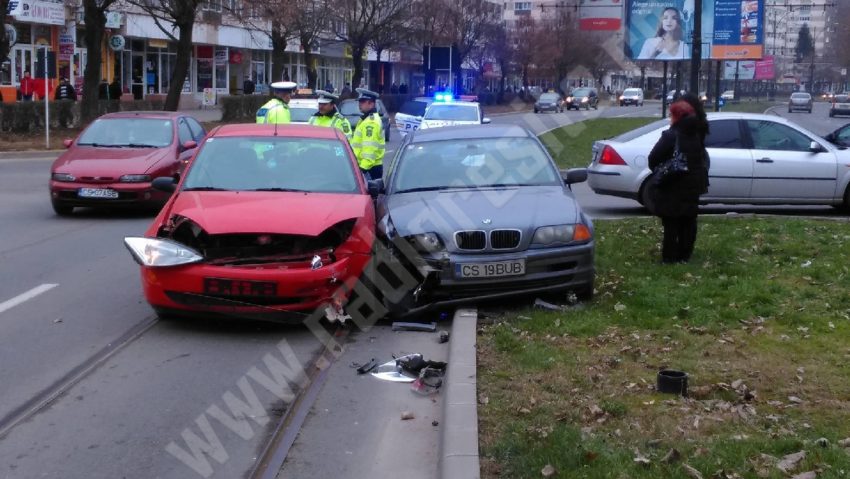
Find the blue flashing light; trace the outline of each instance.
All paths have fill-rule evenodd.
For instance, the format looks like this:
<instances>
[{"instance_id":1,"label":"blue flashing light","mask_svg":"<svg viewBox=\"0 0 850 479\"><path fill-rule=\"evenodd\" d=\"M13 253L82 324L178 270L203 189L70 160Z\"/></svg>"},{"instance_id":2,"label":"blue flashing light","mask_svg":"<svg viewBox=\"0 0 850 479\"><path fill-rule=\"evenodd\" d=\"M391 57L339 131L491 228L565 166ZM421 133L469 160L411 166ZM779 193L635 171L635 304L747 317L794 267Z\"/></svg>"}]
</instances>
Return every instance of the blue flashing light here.
<instances>
[{"instance_id":1,"label":"blue flashing light","mask_svg":"<svg viewBox=\"0 0 850 479\"><path fill-rule=\"evenodd\" d=\"M453 97L452 92L448 91L446 92L441 92L435 93L434 98L436 102L449 102L453 101Z\"/></svg>"}]
</instances>

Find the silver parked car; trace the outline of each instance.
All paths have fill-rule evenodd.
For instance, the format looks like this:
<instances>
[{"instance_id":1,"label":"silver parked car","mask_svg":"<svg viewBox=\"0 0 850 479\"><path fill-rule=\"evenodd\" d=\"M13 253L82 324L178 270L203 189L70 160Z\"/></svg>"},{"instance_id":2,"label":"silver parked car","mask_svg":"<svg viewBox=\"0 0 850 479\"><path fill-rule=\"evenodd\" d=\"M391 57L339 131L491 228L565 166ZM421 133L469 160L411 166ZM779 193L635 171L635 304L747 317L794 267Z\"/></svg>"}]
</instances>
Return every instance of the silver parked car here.
<instances>
[{"instance_id":1,"label":"silver parked car","mask_svg":"<svg viewBox=\"0 0 850 479\"><path fill-rule=\"evenodd\" d=\"M437 306L444 307L472 301L549 292L572 291L580 298L591 298L595 273L593 225L573 197L570 184L586 180L586 170L582 168L559 172L550 156L534 134L521 126L461 126L412 132L406 136L388 170L386 181L378 180L369 186L373 193L381 193L377 200L378 235L396 254L395 260L406 268L416 280L404 301L393 303L402 311L419 311Z\"/></svg>"},{"instance_id":2,"label":"silver parked car","mask_svg":"<svg viewBox=\"0 0 850 479\"><path fill-rule=\"evenodd\" d=\"M707 194L701 196L701 203L750 204L818 204L850 207L850 169L844 165L850 164L850 150L834 144L781 117L769 115L738 113L709 113L710 133L705 140L710 159L710 186ZM670 126L668 121L660 120L611 139L594 142L591 165L588 169L588 184L596 193L636 199L643 204L647 203L647 180L651 173L647 165L647 156L663 131Z\"/></svg>"},{"instance_id":3,"label":"silver parked car","mask_svg":"<svg viewBox=\"0 0 850 479\"><path fill-rule=\"evenodd\" d=\"M790 113L793 111L802 110L806 111L811 114L813 105L812 97L809 93L803 92L796 92L791 95L789 100L788 107L788 112Z\"/></svg>"}]
</instances>

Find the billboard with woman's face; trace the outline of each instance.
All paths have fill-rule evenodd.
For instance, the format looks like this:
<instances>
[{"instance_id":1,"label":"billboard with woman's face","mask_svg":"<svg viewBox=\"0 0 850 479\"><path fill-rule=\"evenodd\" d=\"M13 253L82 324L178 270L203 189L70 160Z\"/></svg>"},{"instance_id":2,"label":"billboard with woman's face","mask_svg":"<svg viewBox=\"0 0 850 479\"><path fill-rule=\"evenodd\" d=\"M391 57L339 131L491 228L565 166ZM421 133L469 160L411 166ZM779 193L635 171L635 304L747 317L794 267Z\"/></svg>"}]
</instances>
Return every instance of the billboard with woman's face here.
<instances>
[{"instance_id":1,"label":"billboard with woman's face","mask_svg":"<svg viewBox=\"0 0 850 479\"><path fill-rule=\"evenodd\" d=\"M627 57L634 60L687 60L691 58L692 38L694 23L694 0L629 0L626 5L626 20L627 32L625 46ZM734 60L761 59L763 54L763 32L764 0L702 0L702 58Z\"/></svg>"}]
</instances>

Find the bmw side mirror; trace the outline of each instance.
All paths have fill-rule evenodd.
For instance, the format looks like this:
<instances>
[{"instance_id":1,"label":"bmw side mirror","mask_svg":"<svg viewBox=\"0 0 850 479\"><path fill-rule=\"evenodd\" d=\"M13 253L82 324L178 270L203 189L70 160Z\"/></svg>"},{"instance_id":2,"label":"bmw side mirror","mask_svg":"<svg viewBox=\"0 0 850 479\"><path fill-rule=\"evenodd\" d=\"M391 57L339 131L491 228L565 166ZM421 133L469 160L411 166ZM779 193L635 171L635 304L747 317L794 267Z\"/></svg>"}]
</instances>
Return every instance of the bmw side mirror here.
<instances>
[{"instance_id":1,"label":"bmw side mirror","mask_svg":"<svg viewBox=\"0 0 850 479\"><path fill-rule=\"evenodd\" d=\"M175 191L176 187L176 182L174 177L157 177L152 181L151 185L153 189L160 191L171 193Z\"/></svg>"},{"instance_id":2,"label":"bmw side mirror","mask_svg":"<svg viewBox=\"0 0 850 479\"><path fill-rule=\"evenodd\" d=\"M567 185L584 182L587 180L587 168L573 168L566 170L562 170L561 173L562 178Z\"/></svg>"},{"instance_id":3,"label":"bmw side mirror","mask_svg":"<svg viewBox=\"0 0 850 479\"><path fill-rule=\"evenodd\" d=\"M491 123L491 119L487 117L484 117L482 120L482 124L489 124Z\"/></svg>"},{"instance_id":4,"label":"bmw side mirror","mask_svg":"<svg viewBox=\"0 0 850 479\"><path fill-rule=\"evenodd\" d=\"M813 153L819 153L825 151L824 147L817 142L813 140L810 144L809 150Z\"/></svg>"},{"instance_id":5,"label":"bmw side mirror","mask_svg":"<svg viewBox=\"0 0 850 479\"><path fill-rule=\"evenodd\" d=\"M183 151L193 149L197 147L197 142L193 140L188 140L182 144Z\"/></svg>"},{"instance_id":6,"label":"bmw side mirror","mask_svg":"<svg viewBox=\"0 0 850 479\"><path fill-rule=\"evenodd\" d=\"M73 140L71 139L64 139L63 142L63 146L64 144L65 148L70 148L73 144Z\"/></svg>"},{"instance_id":7,"label":"bmw side mirror","mask_svg":"<svg viewBox=\"0 0 850 479\"><path fill-rule=\"evenodd\" d=\"M376 198L385 192L384 180L381 178L374 180L370 180L367 184L369 194L372 198Z\"/></svg>"}]
</instances>

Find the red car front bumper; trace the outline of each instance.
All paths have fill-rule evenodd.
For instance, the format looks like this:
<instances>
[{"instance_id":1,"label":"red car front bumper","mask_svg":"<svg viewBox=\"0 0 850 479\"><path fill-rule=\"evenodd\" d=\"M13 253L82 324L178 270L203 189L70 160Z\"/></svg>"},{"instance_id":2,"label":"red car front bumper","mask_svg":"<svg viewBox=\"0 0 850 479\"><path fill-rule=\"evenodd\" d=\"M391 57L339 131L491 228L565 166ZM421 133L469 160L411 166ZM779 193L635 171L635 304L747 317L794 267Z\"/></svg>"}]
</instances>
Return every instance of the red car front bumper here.
<instances>
[{"instance_id":1,"label":"red car front bumper","mask_svg":"<svg viewBox=\"0 0 850 479\"><path fill-rule=\"evenodd\" d=\"M226 266L199 264L165 268L142 267L141 272L144 295L153 308L161 313L186 316L221 317L236 317L293 322L301 321L318 308L328 304L344 304L355 283L371 258L369 254L351 254L314 270L307 267L289 267L284 264L237 266ZM211 278L235 281L248 281L274 283L277 291L270 295L247 295L213 293L205 290L205 280Z\"/></svg>"},{"instance_id":2,"label":"red car front bumper","mask_svg":"<svg viewBox=\"0 0 850 479\"><path fill-rule=\"evenodd\" d=\"M115 206L124 205L163 205L171 195L165 192L152 189L150 182L144 183L73 183L51 180L49 186L51 193L51 201L67 206L82 207ZM86 198L79 195L80 189L88 189L111 190L117 192L118 198Z\"/></svg>"}]
</instances>

